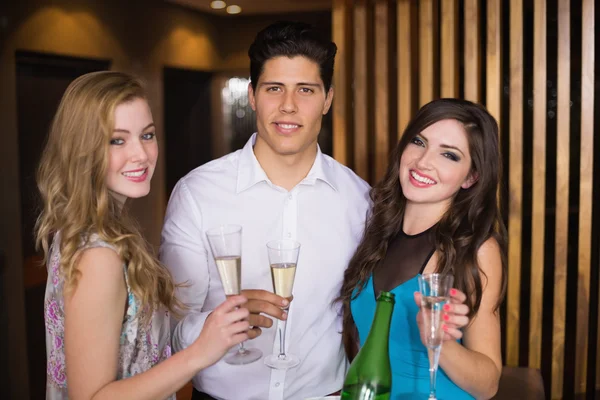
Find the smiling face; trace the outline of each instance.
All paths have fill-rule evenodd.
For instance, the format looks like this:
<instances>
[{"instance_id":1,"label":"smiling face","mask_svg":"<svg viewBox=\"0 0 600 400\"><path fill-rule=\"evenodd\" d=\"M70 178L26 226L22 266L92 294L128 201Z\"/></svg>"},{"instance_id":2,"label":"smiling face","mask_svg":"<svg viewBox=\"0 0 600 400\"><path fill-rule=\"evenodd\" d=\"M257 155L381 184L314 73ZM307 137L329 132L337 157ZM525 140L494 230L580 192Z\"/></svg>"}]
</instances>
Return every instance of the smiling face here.
<instances>
[{"instance_id":1,"label":"smiling face","mask_svg":"<svg viewBox=\"0 0 600 400\"><path fill-rule=\"evenodd\" d=\"M414 137L404 150L400 159L399 178L403 193L407 200L407 205L424 204L435 206L441 214L446 210L453 198L460 189L467 189L475 183L476 177L471 174L472 163L467 135L463 126L460 122L452 119L445 119L432 124Z\"/></svg>"},{"instance_id":2,"label":"smiling face","mask_svg":"<svg viewBox=\"0 0 600 400\"><path fill-rule=\"evenodd\" d=\"M138 198L147 195L150 190L150 181L154 172L158 155L158 147L155 135L155 129L151 112L146 100L140 98L118 105L115 110L115 125L110 142L109 155L109 161L106 179L107 186L112 195L122 204L128 198Z\"/></svg>"},{"instance_id":3,"label":"smiling face","mask_svg":"<svg viewBox=\"0 0 600 400\"><path fill-rule=\"evenodd\" d=\"M316 149L318 135L320 131L322 118L329 110L333 96L333 89L326 93L323 82L320 76L318 64L305 57L297 56L292 58L284 57L276 57L264 62L263 70L256 85L256 91L249 85L249 97L252 108L256 113L258 133L256 146L273 156L301 155Z\"/></svg>"}]
</instances>

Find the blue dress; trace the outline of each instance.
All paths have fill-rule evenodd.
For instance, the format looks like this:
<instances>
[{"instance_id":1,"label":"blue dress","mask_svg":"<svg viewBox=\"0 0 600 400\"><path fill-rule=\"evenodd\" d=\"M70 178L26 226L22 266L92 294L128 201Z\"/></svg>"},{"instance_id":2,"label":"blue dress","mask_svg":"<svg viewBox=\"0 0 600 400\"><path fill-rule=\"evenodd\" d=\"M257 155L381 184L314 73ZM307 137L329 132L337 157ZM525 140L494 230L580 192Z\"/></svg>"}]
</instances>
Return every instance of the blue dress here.
<instances>
[{"instance_id":1,"label":"blue dress","mask_svg":"<svg viewBox=\"0 0 600 400\"><path fill-rule=\"evenodd\" d=\"M392 385L391 400L427 400L429 393L429 364L427 350L421 341L416 319L418 308L414 301L414 292L419 291L418 275L391 290L395 295L395 305L390 326L389 351L392 374ZM363 346L369 332L374 317L376 302L372 275L364 289L351 303L351 312L358 330L361 348ZM438 400L465 400L474 398L451 381L441 368L438 368L436 390Z\"/></svg>"}]
</instances>

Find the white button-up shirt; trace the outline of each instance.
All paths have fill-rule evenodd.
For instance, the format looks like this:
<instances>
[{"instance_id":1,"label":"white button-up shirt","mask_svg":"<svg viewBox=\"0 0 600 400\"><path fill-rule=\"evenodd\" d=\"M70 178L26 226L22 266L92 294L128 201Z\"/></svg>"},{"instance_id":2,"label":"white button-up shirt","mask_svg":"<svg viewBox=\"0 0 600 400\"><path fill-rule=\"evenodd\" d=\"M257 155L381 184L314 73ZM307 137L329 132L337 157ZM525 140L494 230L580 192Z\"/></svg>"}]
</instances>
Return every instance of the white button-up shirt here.
<instances>
[{"instance_id":1,"label":"white button-up shirt","mask_svg":"<svg viewBox=\"0 0 600 400\"><path fill-rule=\"evenodd\" d=\"M186 348L197 338L209 313L225 300L224 292L205 234L206 230L222 224L237 224L243 227L242 250L242 289L259 289L274 291L266 248L267 241L283 238L297 240L301 246L287 324L286 351L301 357L300 365L287 371L270 369L261 360L245 365L228 365L223 360L200 372L193 380L195 388L219 399L236 400L266 400L299 399L331 393L342 389L347 363L341 340L341 319L338 305L332 302L339 295L344 272L361 238L370 202L368 198L369 186L349 169L318 151L314 164L306 177L290 191L274 185L259 164L253 152L255 133L244 148L197 168L180 180L174 189L169 202L162 234L160 257L172 273L175 283L187 282L187 286L178 289L177 297L191 308L173 329L173 346L176 351ZM279 351L279 341L276 336L278 320L274 320L273 328L264 329L258 338L246 342L247 348L258 348L266 355Z\"/></svg>"}]
</instances>

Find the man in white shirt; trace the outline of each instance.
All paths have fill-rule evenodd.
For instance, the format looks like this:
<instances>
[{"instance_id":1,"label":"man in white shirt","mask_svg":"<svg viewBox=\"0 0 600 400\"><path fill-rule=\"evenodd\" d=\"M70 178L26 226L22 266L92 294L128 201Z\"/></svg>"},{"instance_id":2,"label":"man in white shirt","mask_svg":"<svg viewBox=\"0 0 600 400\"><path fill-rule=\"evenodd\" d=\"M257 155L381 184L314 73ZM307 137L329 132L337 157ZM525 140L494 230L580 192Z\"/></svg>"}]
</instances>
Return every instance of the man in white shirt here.
<instances>
[{"instance_id":1,"label":"man in white shirt","mask_svg":"<svg viewBox=\"0 0 600 400\"><path fill-rule=\"evenodd\" d=\"M349 169L322 153L317 144L322 118L329 110L333 97L331 84L336 46L304 23L276 23L259 32L249 51L251 62L251 83L248 88L250 102L256 113L258 131L242 149L195 169L179 181L170 198L163 230L160 256L177 282L187 283L177 291L178 298L190 307L174 328L173 344L176 351L186 347L196 338L213 309L226 298L206 237L206 230L224 224L237 224L243 227L242 252L242 287L247 298L252 329L245 347L260 349L264 356L279 352L277 325L281 319L287 320L286 351L300 357L300 365L286 370L270 369L261 360L245 365L229 365L222 360L193 377L194 399L261 400L303 399L338 392L343 384L347 363L341 341L341 318L333 301L339 294L344 272L362 236L369 204L369 186ZM301 243L292 300L287 313L282 310L288 301L274 294L266 247L268 240L291 238Z\"/></svg>"}]
</instances>

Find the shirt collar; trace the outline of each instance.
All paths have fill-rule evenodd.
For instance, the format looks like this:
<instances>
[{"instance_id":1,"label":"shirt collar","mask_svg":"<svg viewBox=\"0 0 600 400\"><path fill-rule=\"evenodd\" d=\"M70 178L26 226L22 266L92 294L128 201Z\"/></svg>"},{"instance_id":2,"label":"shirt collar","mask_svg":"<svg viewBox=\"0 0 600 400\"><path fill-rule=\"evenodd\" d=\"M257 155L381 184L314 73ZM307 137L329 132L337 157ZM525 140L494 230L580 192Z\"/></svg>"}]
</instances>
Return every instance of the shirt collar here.
<instances>
[{"instance_id":1,"label":"shirt collar","mask_svg":"<svg viewBox=\"0 0 600 400\"><path fill-rule=\"evenodd\" d=\"M270 182L266 174L256 158L253 149L256 139L257 133L254 133L242 149L239 159L237 180L236 193L240 193L261 182ZM308 174L300 184L305 184L314 185L317 179L323 181L337 191L336 182L333 171L333 161L321 153L320 147L317 147L317 153L314 164Z\"/></svg>"}]
</instances>

